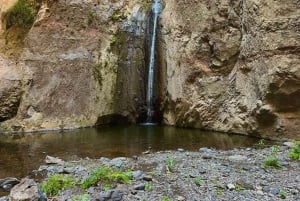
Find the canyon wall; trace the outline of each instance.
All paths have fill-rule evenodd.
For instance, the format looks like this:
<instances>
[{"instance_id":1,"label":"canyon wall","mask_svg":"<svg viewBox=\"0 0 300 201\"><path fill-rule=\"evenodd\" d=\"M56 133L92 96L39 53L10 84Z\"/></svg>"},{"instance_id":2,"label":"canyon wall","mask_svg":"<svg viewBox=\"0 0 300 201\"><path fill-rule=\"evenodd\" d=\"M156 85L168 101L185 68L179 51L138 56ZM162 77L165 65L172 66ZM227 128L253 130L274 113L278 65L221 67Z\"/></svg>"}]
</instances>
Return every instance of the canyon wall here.
<instances>
[{"instance_id":1,"label":"canyon wall","mask_svg":"<svg viewBox=\"0 0 300 201\"><path fill-rule=\"evenodd\" d=\"M164 113L164 120L165 124L187 127L194 127L225 132L241 133L245 134L275 138L287 137L294 138L300 138L300 15L300 4L298 0L279 1L267 0L243 0L239 1L229 0L200 0L194 1L168 0L161 17L160 52L160 63L163 69L165 90Z\"/></svg>"},{"instance_id":2,"label":"canyon wall","mask_svg":"<svg viewBox=\"0 0 300 201\"><path fill-rule=\"evenodd\" d=\"M144 75L144 48L145 44L144 35L146 24L146 15L149 5L138 1L113 1L107 0L103 1L91 0L78 1L74 0L62 0L54 1L35 1L36 16L34 22L29 28L19 24L8 27L5 22L9 21L4 9L1 14L2 27L0 63L0 122L0 132L10 132L76 128L109 123L116 118L134 121L139 113L138 109L143 109L140 103L143 102L143 80L139 79ZM16 35L21 35L22 40L18 42ZM136 91L142 92L136 95Z\"/></svg>"},{"instance_id":3,"label":"canyon wall","mask_svg":"<svg viewBox=\"0 0 300 201\"><path fill-rule=\"evenodd\" d=\"M159 73L159 90L164 124L185 127L191 127L274 138L300 138L300 0L210 0L169 0L163 2L163 11L159 19L158 42L157 52ZM0 132L11 132L74 128L105 124L114 121L136 122L139 115L145 111L145 95L147 72L146 27L151 1L147 0L121 1L106 0L102 1L94 0L27 0L33 7L35 17L32 26L12 26L6 14L15 1L0 0L1 9L0 44Z\"/></svg>"}]
</instances>

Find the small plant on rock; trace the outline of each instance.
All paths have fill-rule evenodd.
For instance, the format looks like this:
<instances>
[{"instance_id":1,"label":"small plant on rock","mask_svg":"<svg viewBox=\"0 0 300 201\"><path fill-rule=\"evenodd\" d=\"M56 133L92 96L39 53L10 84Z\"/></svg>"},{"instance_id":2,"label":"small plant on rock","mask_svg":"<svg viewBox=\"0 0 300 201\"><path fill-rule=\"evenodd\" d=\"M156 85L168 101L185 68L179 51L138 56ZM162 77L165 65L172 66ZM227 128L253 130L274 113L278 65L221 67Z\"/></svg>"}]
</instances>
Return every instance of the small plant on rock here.
<instances>
[{"instance_id":1,"label":"small plant on rock","mask_svg":"<svg viewBox=\"0 0 300 201\"><path fill-rule=\"evenodd\" d=\"M4 14L6 19L7 19L7 27L5 28L9 28L13 26L26 27L30 26L33 24L35 16L35 11L29 3L23 0L18 0L15 5L11 8Z\"/></svg>"},{"instance_id":2,"label":"small plant on rock","mask_svg":"<svg viewBox=\"0 0 300 201\"><path fill-rule=\"evenodd\" d=\"M84 189L86 189L94 185L98 182L100 182L107 188L109 188L112 184L120 182L123 183L130 183L132 179L132 173L131 171L127 171L123 172L117 169L106 166L101 166L92 172L91 175L82 181L81 186Z\"/></svg>"},{"instance_id":3,"label":"small plant on rock","mask_svg":"<svg viewBox=\"0 0 300 201\"><path fill-rule=\"evenodd\" d=\"M169 172L173 172L174 171L175 161L173 157L167 157L166 162L166 167Z\"/></svg>"},{"instance_id":4,"label":"small plant on rock","mask_svg":"<svg viewBox=\"0 0 300 201\"><path fill-rule=\"evenodd\" d=\"M259 142L257 144L259 148L264 148L265 146L265 141L266 140L263 139L259 140Z\"/></svg>"},{"instance_id":5,"label":"small plant on rock","mask_svg":"<svg viewBox=\"0 0 300 201\"><path fill-rule=\"evenodd\" d=\"M300 160L300 142L296 142L298 141L294 142L295 145L289 153L289 157L296 160Z\"/></svg>"},{"instance_id":6,"label":"small plant on rock","mask_svg":"<svg viewBox=\"0 0 300 201\"><path fill-rule=\"evenodd\" d=\"M285 199L286 197L287 192L286 191L281 189L278 195L280 198Z\"/></svg>"},{"instance_id":7,"label":"small plant on rock","mask_svg":"<svg viewBox=\"0 0 300 201\"><path fill-rule=\"evenodd\" d=\"M72 187L76 184L74 180L69 176L65 176L61 174L57 174L50 176L47 181L46 181L41 184L41 188L47 195L52 196L56 195L58 194L60 190L64 190Z\"/></svg>"},{"instance_id":8,"label":"small plant on rock","mask_svg":"<svg viewBox=\"0 0 300 201\"><path fill-rule=\"evenodd\" d=\"M203 180L198 176L194 178L194 182L197 186L201 186L203 182Z\"/></svg>"},{"instance_id":9,"label":"small plant on rock","mask_svg":"<svg viewBox=\"0 0 300 201\"><path fill-rule=\"evenodd\" d=\"M169 197L165 196L163 196L161 201L172 201Z\"/></svg>"},{"instance_id":10,"label":"small plant on rock","mask_svg":"<svg viewBox=\"0 0 300 201\"><path fill-rule=\"evenodd\" d=\"M279 159L275 157L269 157L264 160L264 165L267 167L275 167L273 168L280 169L281 167L281 165L279 163Z\"/></svg>"},{"instance_id":11,"label":"small plant on rock","mask_svg":"<svg viewBox=\"0 0 300 201\"><path fill-rule=\"evenodd\" d=\"M91 196L88 194L83 194L81 195L77 195L73 196L72 200L75 201L90 201L91 200Z\"/></svg>"},{"instance_id":12,"label":"small plant on rock","mask_svg":"<svg viewBox=\"0 0 300 201\"><path fill-rule=\"evenodd\" d=\"M152 191L153 187L153 183L151 182L147 182L145 185L145 190L148 191Z\"/></svg>"}]
</instances>

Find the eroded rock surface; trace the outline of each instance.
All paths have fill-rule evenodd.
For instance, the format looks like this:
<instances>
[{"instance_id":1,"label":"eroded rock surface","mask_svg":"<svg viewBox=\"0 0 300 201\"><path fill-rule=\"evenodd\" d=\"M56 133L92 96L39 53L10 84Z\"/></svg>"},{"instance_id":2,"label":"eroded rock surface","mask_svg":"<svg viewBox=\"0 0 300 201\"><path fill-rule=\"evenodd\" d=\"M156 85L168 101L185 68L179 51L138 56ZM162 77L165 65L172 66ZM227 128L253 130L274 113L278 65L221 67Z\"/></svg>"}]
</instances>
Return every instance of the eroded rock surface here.
<instances>
[{"instance_id":1,"label":"eroded rock surface","mask_svg":"<svg viewBox=\"0 0 300 201\"><path fill-rule=\"evenodd\" d=\"M260 1L255 0L239 1L222 0L218 1L207 1L203 0L190 2L170 0L166 2L165 8L160 21L162 27L160 37L161 64L165 72L166 77L164 81L167 93L164 109L164 122L171 125L202 128L230 132L260 135L271 137L283 137L299 138L300 118L299 108L300 98L300 63L299 52L300 48L299 21L299 1L292 0L286 1Z\"/></svg>"}]
</instances>

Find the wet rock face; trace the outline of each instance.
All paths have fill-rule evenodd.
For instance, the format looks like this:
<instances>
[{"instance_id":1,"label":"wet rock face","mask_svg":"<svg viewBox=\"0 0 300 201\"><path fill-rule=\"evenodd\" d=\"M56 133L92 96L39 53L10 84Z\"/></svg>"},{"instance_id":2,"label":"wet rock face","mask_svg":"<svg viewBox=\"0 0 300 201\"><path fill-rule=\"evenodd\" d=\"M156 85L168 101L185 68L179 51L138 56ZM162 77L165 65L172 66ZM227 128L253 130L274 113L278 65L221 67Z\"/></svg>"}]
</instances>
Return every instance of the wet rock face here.
<instances>
[{"instance_id":1,"label":"wet rock face","mask_svg":"<svg viewBox=\"0 0 300 201\"><path fill-rule=\"evenodd\" d=\"M160 36L160 65L164 70L166 94L164 109L164 120L167 124L249 134L261 135L271 137L284 137L299 138L300 119L299 106L300 98L299 87L300 80L299 39L299 4L296 0L282 1L232 1L228 0L214 1L195 1L191 2L170 0L165 2L165 7L160 20L161 27Z\"/></svg>"},{"instance_id":2,"label":"wet rock face","mask_svg":"<svg viewBox=\"0 0 300 201\"><path fill-rule=\"evenodd\" d=\"M17 68L14 62L4 58L0 57L0 122L6 120L13 118L17 113L19 106L21 98L22 93L22 89L21 70Z\"/></svg>"},{"instance_id":3,"label":"wet rock face","mask_svg":"<svg viewBox=\"0 0 300 201\"><path fill-rule=\"evenodd\" d=\"M87 1L42 1L33 26L27 34L19 57L14 59L18 67L24 70L20 74L25 74L30 82L24 82L27 86L20 86L18 82L10 83L10 88L6 89L7 95L0 96L1 100L0 107L0 121L9 120L1 123L0 127L8 131L24 131L71 128L91 126L95 125L101 116L119 115L123 116L131 121L135 121L139 106L142 101L143 84L139 84L144 65L143 45L145 20L145 11L136 1ZM5 77L0 77L0 82L6 82ZM135 37L139 38L135 43L131 43ZM124 33L125 37L121 37L118 33ZM7 65L4 69L8 69L12 66Z\"/></svg>"}]
</instances>

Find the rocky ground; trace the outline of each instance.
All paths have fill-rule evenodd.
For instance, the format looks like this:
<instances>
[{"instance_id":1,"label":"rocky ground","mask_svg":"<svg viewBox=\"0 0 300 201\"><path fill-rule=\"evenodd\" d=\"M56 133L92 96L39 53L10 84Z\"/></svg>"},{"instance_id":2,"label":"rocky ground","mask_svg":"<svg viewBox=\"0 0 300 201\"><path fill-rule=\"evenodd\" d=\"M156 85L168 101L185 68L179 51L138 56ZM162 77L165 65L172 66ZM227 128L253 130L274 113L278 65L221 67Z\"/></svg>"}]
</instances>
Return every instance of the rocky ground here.
<instances>
[{"instance_id":1,"label":"rocky ground","mask_svg":"<svg viewBox=\"0 0 300 201\"><path fill-rule=\"evenodd\" d=\"M135 200L164 201L198 201L236 200L251 201L264 201L279 200L300 201L300 165L299 160L293 160L288 157L291 147L291 143L286 143L283 145L268 147L260 147L223 151L206 148L200 148L198 152L191 152L180 149L173 151L166 151L154 153L146 152L139 156L134 156L130 158L121 157L112 159L105 158L95 159L83 159L76 161L65 162L54 158L48 158L47 162L57 164L41 166L38 171L34 171L35 176L40 175L49 176L55 174L68 174L78 183L73 188L61 191L57 196L48 196L48 200L97 200L101 201L108 200L118 200L131 201ZM100 181L98 184L83 190L79 184L83 179L88 177L95 168L104 165L132 171L132 178L131 182L127 184L119 182L113 184L110 189L105 188ZM39 189L39 184L27 178L22 180L20 184L16 185L11 191L9 196L11 200L24 200L27 195L26 191L30 190L29 194L35 194L35 198L27 200L45 200L47 199ZM265 166L265 158L278 158L279 168ZM21 199L18 194L21 190L23 198ZM0 200L8 200L8 197L2 197Z\"/></svg>"}]
</instances>

